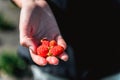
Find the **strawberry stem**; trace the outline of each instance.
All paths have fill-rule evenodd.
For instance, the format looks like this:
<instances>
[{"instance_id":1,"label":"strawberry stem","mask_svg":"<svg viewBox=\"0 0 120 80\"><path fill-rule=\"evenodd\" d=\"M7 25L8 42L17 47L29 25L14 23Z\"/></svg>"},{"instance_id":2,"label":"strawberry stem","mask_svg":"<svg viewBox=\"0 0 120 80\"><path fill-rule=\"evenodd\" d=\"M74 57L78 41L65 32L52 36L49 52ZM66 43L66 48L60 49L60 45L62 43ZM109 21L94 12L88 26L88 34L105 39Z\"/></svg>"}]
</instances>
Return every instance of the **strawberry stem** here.
<instances>
[{"instance_id":1,"label":"strawberry stem","mask_svg":"<svg viewBox=\"0 0 120 80\"><path fill-rule=\"evenodd\" d=\"M52 53L48 52L47 56L48 54L48 56L52 56Z\"/></svg>"}]
</instances>

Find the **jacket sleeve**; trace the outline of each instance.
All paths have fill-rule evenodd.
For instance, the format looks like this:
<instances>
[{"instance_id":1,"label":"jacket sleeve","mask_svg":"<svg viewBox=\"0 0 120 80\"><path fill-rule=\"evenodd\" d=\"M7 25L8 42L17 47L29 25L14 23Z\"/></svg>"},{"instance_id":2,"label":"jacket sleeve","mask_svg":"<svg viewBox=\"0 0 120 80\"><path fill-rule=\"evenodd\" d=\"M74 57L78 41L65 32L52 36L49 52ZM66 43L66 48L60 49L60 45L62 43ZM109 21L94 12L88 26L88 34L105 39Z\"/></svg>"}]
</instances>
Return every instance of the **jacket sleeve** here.
<instances>
[{"instance_id":1,"label":"jacket sleeve","mask_svg":"<svg viewBox=\"0 0 120 80\"><path fill-rule=\"evenodd\" d=\"M56 4L59 8L65 9L67 5L67 1L69 0L51 0L52 2Z\"/></svg>"}]
</instances>

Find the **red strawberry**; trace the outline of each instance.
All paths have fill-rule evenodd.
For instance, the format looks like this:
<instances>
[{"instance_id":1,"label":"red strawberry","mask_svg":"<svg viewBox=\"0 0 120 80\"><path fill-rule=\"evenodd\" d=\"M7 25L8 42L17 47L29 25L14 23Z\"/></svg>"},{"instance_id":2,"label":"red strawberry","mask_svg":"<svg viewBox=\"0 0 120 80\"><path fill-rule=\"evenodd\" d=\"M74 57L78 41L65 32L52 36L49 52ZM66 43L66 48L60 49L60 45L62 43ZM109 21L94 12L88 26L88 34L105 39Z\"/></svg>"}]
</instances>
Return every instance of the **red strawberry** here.
<instances>
[{"instance_id":1,"label":"red strawberry","mask_svg":"<svg viewBox=\"0 0 120 80\"><path fill-rule=\"evenodd\" d=\"M38 47L37 50L37 54L43 57L47 57L47 55L49 51L48 46L44 45L42 45Z\"/></svg>"},{"instance_id":2,"label":"red strawberry","mask_svg":"<svg viewBox=\"0 0 120 80\"><path fill-rule=\"evenodd\" d=\"M56 46L57 44L58 43L54 40L51 40L49 44L50 48L52 46Z\"/></svg>"},{"instance_id":3,"label":"red strawberry","mask_svg":"<svg viewBox=\"0 0 120 80\"><path fill-rule=\"evenodd\" d=\"M57 56L61 54L62 52L63 54L64 48L62 46L56 45L58 46L54 46L54 47L50 49L49 54L50 52L53 56Z\"/></svg>"},{"instance_id":4,"label":"red strawberry","mask_svg":"<svg viewBox=\"0 0 120 80\"><path fill-rule=\"evenodd\" d=\"M42 39L41 41L42 45L50 46L49 45L49 41L46 39Z\"/></svg>"}]
</instances>

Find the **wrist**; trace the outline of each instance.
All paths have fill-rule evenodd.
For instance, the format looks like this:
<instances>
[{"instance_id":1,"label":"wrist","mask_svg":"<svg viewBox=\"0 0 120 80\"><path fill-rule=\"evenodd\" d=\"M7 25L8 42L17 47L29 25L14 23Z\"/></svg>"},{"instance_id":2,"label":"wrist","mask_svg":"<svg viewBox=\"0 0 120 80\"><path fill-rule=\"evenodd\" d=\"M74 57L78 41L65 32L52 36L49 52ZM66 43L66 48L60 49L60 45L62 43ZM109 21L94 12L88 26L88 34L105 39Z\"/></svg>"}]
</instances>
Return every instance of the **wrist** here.
<instances>
[{"instance_id":1,"label":"wrist","mask_svg":"<svg viewBox=\"0 0 120 80\"><path fill-rule=\"evenodd\" d=\"M20 8L21 8L21 0L10 0L14 5Z\"/></svg>"}]
</instances>

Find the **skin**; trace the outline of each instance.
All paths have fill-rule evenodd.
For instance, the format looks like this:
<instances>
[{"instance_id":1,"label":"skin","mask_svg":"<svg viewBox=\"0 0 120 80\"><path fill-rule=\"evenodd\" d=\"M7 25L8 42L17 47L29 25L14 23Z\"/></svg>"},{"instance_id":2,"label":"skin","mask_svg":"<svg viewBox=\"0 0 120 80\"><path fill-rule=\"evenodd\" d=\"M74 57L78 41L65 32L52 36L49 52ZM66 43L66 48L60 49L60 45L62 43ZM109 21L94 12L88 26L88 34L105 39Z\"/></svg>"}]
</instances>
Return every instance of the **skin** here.
<instances>
[{"instance_id":1,"label":"skin","mask_svg":"<svg viewBox=\"0 0 120 80\"><path fill-rule=\"evenodd\" d=\"M67 46L66 43L61 34L56 21L54 16L49 6L45 0L28 0L30 1L26 0L12 0L21 8L20 19L19 25L20 39L20 43L21 45L26 47L29 48L31 57L32 57L32 60L37 64L41 66L45 66L48 63L46 59L37 55L36 54L36 49L40 43L40 39L48 37L46 38L49 40L55 39L59 45L63 46L65 50ZM68 59L68 54L67 56L66 52L62 52L64 53L58 57L64 61L67 61ZM62 58L65 57L67 58ZM54 66L54 63L53 64Z\"/></svg>"}]
</instances>

